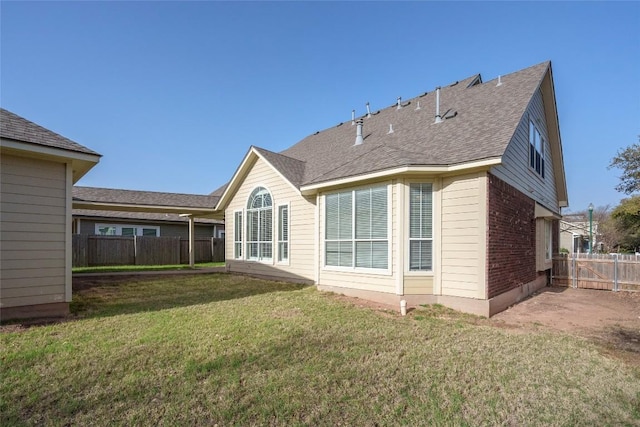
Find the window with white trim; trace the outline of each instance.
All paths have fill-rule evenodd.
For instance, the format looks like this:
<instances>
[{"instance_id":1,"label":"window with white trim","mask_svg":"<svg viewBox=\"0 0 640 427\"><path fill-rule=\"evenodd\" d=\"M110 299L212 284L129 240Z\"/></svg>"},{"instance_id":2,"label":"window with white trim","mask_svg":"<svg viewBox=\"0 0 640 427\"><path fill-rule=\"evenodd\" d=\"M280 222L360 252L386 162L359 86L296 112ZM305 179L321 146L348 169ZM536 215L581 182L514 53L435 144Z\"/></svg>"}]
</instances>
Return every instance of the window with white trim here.
<instances>
[{"instance_id":1,"label":"window with white trim","mask_svg":"<svg viewBox=\"0 0 640 427\"><path fill-rule=\"evenodd\" d=\"M529 164L530 168L543 178L545 177L544 146L544 140L534 122L530 120L529 123Z\"/></svg>"},{"instance_id":2,"label":"window with white trim","mask_svg":"<svg viewBox=\"0 0 640 427\"><path fill-rule=\"evenodd\" d=\"M552 230L553 222L545 219L545 261L551 261L553 253L552 240Z\"/></svg>"},{"instance_id":3,"label":"window with white trim","mask_svg":"<svg viewBox=\"0 0 640 427\"><path fill-rule=\"evenodd\" d=\"M325 195L325 266L380 269L389 269L388 212L388 192L387 185L373 187Z\"/></svg>"},{"instance_id":4,"label":"window with white trim","mask_svg":"<svg viewBox=\"0 0 640 427\"><path fill-rule=\"evenodd\" d=\"M251 194L247 203L246 220L246 226L247 232L246 237L247 241L246 246L246 258L253 260L262 260L267 261L272 259L273 253L273 214L272 197L266 188L262 187L257 187Z\"/></svg>"},{"instance_id":5,"label":"window with white trim","mask_svg":"<svg viewBox=\"0 0 640 427\"><path fill-rule=\"evenodd\" d=\"M289 260L289 205L279 205L278 208L278 262L285 262Z\"/></svg>"},{"instance_id":6,"label":"window with white trim","mask_svg":"<svg viewBox=\"0 0 640 427\"><path fill-rule=\"evenodd\" d=\"M119 224L95 224L95 235L118 236L151 236L156 237L160 235L160 226L139 225Z\"/></svg>"},{"instance_id":7,"label":"window with white trim","mask_svg":"<svg viewBox=\"0 0 640 427\"><path fill-rule=\"evenodd\" d=\"M409 271L433 271L433 191L431 183L410 183L409 192Z\"/></svg>"},{"instance_id":8,"label":"window with white trim","mask_svg":"<svg viewBox=\"0 0 640 427\"><path fill-rule=\"evenodd\" d=\"M242 258L242 225L243 211L235 211L234 214L234 258L238 259Z\"/></svg>"}]
</instances>

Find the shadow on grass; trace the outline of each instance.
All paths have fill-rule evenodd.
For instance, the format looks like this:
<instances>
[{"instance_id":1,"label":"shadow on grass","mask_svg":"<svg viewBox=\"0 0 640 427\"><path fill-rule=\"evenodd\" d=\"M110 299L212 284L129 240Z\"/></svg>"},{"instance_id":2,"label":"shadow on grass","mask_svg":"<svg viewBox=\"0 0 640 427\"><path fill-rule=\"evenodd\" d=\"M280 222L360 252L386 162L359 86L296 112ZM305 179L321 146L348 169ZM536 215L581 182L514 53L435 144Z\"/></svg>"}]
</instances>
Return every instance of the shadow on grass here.
<instances>
[{"instance_id":1,"label":"shadow on grass","mask_svg":"<svg viewBox=\"0 0 640 427\"><path fill-rule=\"evenodd\" d=\"M242 298L273 292L296 291L309 286L296 283L271 281L224 273L173 276L159 275L126 275L73 278L73 300L71 304L71 313L77 318L101 317L161 310Z\"/></svg>"}]
</instances>

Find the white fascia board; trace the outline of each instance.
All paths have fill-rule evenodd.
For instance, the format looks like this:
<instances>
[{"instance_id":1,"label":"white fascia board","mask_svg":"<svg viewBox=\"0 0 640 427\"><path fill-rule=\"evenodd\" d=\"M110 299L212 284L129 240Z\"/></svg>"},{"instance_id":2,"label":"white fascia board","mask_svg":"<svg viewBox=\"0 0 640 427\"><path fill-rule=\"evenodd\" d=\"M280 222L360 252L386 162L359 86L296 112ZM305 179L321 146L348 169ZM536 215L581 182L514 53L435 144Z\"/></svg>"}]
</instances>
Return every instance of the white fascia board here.
<instances>
[{"instance_id":1,"label":"white fascia board","mask_svg":"<svg viewBox=\"0 0 640 427\"><path fill-rule=\"evenodd\" d=\"M247 154L234 174L231 180L220 198L216 208L218 210L224 209L228 203L228 200L235 191L235 187L239 184L240 177L246 173L250 163L250 160L254 157L262 160L283 180L287 183L299 194L301 194L300 190L294 185L263 156L252 145Z\"/></svg>"},{"instance_id":2,"label":"white fascia board","mask_svg":"<svg viewBox=\"0 0 640 427\"><path fill-rule=\"evenodd\" d=\"M234 187L235 187L239 178L245 170L250 160L254 156L258 156L252 145L240 165L236 170L233 176L229 182L218 202L216 206L216 210L223 210L226 206L228 204L228 200L235 191Z\"/></svg>"},{"instance_id":3,"label":"white fascia board","mask_svg":"<svg viewBox=\"0 0 640 427\"><path fill-rule=\"evenodd\" d=\"M324 188L329 187L339 186L356 183L362 181L398 175L411 174L443 174L464 171L471 169L484 168L490 168L502 163L501 157L494 158L453 165L433 166L406 166L384 170L368 174L338 179L310 185L302 186L300 190L302 195L310 195Z\"/></svg>"},{"instance_id":4,"label":"white fascia board","mask_svg":"<svg viewBox=\"0 0 640 427\"><path fill-rule=\"evenodd\" d=\"M53 147L40 145L2 138L0 141L0 146L4 150L26 152L47 157L53 157L67 161L70 160L77 160L97 163L102 155L79 152L55 147Z\"/></svg>"}]
</instances>

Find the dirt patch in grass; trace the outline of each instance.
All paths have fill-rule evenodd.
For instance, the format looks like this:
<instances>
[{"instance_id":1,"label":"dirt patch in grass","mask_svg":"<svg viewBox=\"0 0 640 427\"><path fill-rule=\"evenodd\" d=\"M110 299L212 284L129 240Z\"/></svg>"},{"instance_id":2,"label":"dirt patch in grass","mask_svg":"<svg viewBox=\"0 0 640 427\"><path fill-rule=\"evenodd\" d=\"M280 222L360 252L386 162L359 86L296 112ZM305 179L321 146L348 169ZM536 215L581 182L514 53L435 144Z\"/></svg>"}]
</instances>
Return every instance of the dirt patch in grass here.
<instances>
[{"instance_id":1,"label":"dirt patch in grass","mask_svg":"<svg viewBox=\"0 0 640 427\"><path fill-rule=\"evenodd\" d=\"M609 353L640 368L640 292L614 292L601 290L579 289L559 287L547 287L528 298L491 318L488 322L497 327L524 331L544 328L569 333L575 336L583 337L600 345Z\"/></svg>"}]
</instances>

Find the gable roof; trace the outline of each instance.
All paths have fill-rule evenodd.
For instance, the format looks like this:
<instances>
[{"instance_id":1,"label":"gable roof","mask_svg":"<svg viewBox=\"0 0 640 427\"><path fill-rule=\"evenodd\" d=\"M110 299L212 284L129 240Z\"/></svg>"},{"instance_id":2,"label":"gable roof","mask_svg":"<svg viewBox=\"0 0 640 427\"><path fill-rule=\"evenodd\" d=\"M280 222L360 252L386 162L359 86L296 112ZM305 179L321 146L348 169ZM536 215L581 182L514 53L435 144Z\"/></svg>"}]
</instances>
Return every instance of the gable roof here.
<instances>
[{"instance_id":1,"label":"gable roof","mask_svg":"<svg viewBox=\"0 0 640 427\"><path fill-rule=\"evenodd\" d=\"M3 108L0 108L0 137L22 142L61 149L74 152L96 155L100 156L99 154L71 140L19 116Z\"/></svg>"},{"instance_id":2,"label":"gable roof","mask_svg":"<svg viewBox=\"0 0 640 427\"><path fill-rule=\"evenodd\" d=\"M130 190L73 186L73 209L107 210L135 212L168 213L200 215L212 214L219 198L215 196L175 193Z\"/></svg>"},{"instance_id":3,"label":"gable roof","mask_svg":"<svg viewBox=\"0 0 640 427\"><path fill-rule=\"evenodd\" d=\"M440 88L440 110L443 121L436 124L436 91L425 93L402 103L400 108L395 104L366 116L359 117L363 122L363 144L355 145L356 127L349 121L306 137L291 147L278 154L253 146L230 182L215 193L221 194L220 210L233 191L234 181L242 175L242 169L249 166L248 158L256 152L303 194L310 193L319 188L348 180L355 181L378 174L382 175L412 170L443 172L480 167L488 167L499 164L535 92L539 90L546 76L550 82L551 65L549 61L500 77L500 85L496 79L483 83L479 74ZM558 132L551 140L561 146L557 126L550 132ZM566 187L563 168L558 183ZM555 98L550 107L555 116Z\"/></svg>"}]
</instances>

